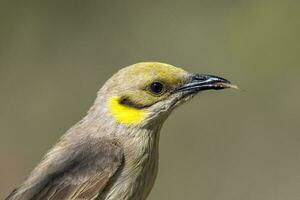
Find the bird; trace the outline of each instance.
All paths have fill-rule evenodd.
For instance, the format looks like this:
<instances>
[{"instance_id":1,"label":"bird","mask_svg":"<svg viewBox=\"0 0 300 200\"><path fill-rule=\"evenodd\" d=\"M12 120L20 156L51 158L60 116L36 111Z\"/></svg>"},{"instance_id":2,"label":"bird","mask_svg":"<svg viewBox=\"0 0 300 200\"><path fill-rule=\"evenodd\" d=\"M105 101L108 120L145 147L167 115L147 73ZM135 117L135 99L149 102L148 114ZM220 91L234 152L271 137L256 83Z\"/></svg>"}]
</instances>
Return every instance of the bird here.
<instances>
[{"instance_id":1,"label":"bird","mask_svg":"<svg viewBox=\"0 0 300 200\"><path fill-rule=\"evenodd\" d=\"M130 200L146 200L154 184L158 172L159 138L161 128L164 122L173 110L199 93L206 90L219 90L227 88L238 88L224 78L212 75L192 73L186 71L182 68L159 62L141 62L122 68L107 81L98 92L94 103L87 113L85 117L68 130L48 152L21 185L10 193L6 200Z\"/></svg>"}]
</instances>

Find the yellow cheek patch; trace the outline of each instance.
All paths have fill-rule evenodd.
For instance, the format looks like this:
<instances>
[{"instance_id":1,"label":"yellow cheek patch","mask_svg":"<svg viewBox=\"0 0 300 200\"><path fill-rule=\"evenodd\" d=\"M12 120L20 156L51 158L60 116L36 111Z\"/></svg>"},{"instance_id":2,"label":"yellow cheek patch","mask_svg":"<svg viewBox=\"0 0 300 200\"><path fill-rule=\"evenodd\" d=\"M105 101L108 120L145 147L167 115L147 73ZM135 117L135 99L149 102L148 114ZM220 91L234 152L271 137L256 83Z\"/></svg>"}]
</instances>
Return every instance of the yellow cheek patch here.
<instances>
[{"instance_id":1,"label":"yellow cheek patch","mask_svg":"<svg viewBox=\"0 0 300 200\"><path fill-rule=\"evenodd\" d=\"M147 113L143 110L138 109L130 107L120 104L120 97L116 96L110 98L108 104L109 111L111 112L114 118L117 122L127 124L138 123L145 119Z\"/></svg>"}]
</instances>

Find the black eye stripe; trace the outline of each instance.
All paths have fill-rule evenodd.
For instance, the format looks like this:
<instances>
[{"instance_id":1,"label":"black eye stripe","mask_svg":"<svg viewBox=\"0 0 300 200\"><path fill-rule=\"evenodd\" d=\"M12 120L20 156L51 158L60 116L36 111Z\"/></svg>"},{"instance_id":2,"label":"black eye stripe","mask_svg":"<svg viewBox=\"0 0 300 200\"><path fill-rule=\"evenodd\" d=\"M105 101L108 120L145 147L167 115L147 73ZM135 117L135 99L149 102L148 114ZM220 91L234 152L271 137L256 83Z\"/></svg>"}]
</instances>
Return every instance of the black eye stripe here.
<instances>
[{"instance_id":1,"label":"black eye stripe","mask_svg":"<svg viewBox=\"0 0 300 200\"><path fill-rule=\"evenodd\" d=\"M158 82L154 82L150 84L149 89L152 93L157 94L161 94L164 90L164 85L162 83Z\"/></svg>"},{"instance_id":2,"label":"black eye stripe","mask_svg":"<svg viewBox=\"0 0 300 200\"><path fill-rule=\"evenodd\" d=\"M122 97L119 102L121 104L126 106L135 108L140 109L142 109L147 107L150 105L142 105L135 102L130 99L131 98L124 96L126 97Z\"/></svg>"}]
</instances>

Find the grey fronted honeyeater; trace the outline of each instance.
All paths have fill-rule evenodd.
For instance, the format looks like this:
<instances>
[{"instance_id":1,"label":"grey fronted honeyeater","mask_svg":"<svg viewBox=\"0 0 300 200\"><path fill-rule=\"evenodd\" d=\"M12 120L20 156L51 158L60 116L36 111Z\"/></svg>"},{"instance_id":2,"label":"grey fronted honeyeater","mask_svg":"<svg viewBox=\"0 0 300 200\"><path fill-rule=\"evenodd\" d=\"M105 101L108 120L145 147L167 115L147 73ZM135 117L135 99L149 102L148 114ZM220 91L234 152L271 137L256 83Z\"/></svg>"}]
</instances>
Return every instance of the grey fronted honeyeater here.
<instances>
[{"instance_id":1,"label":"grey fronted honeyeater","mask_svg":"<svg viewBox=\"0 0 300 200\"><path fill-rule=\"evenodd\" d=\"M110 78L97 93L97 98L85 117L66 132L57 143L45 156L24 182L8 196L6 200L138 200L146 199L152 188L156 177L158 166L158 147L159 135L162 125L174 108L187 101L200 92L206 90L218 90L233 87L228 80L217 76L189 73L182 69L167 64L155 62L144 62L135 64L122 69Z\"/></svg>"}]
</instances>

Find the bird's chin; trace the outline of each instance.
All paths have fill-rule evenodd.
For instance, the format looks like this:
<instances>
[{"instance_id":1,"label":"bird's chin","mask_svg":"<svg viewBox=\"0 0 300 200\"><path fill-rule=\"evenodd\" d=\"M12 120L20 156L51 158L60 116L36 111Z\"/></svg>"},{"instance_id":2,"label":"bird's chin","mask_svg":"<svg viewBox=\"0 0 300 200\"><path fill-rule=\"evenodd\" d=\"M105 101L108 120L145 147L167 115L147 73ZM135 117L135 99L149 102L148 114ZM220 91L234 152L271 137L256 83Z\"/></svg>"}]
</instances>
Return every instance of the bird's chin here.
<instances>
[{"instance_id":1,"label":"bird's chin","mask_svg":"<svg viewBox=\"0 0 300 200\"><path fill-rule=\"evenodd\" d=\"M191 91L187 92L180 92L176 94L174 94L173 100L171 105L170 108L172 110L183 104L191 99L195 96L196 96L198 92L194 91Z\"/></svg>"},{"instance_id":2,"label":"bird's chin","mask_svg":"<svg viewBox=\"0 0 300 200\"><path fill-rule=\"evenodd\" d=\"M156 123L165 121L165 120L174 109L180 105L184 103L195 96L198 93L179 92L173 94L167 99L163 101L157 103L151 106L148 110L149 115L147 119L148 122L152 122Z\"/></svg>"}]
</instances>

